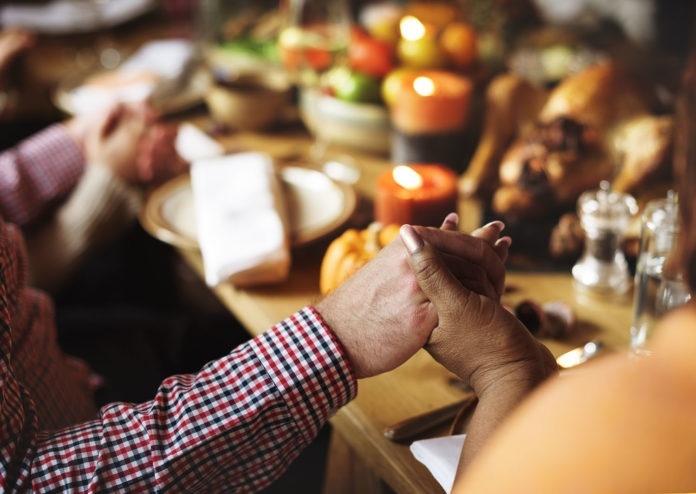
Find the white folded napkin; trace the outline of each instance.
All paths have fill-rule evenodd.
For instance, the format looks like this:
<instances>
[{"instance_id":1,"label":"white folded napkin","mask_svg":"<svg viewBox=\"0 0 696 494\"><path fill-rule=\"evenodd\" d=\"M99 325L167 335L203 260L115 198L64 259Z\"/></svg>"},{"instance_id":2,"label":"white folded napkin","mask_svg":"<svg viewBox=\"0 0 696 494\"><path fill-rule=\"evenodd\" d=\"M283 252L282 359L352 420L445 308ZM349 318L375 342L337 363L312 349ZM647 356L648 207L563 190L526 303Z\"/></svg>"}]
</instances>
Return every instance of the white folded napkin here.
<instances>
[{"instance_id":1,"label":"white folded napkin","mask_svg":"<svg viewBox=\"0 0 696 494\"><path fill-rule=\"evenodd\" d=\"M96 74L86 79L83 84L72 90L71 103L73 113L78 114L93 110L97 107L105 106L117 101L128 102L143 101L156 94L161 97L173 94L180 89L196 58L196 48L192 41L184 39L162 39L149 42L141 47L117 68L109 72Z\"/></svg>"},{"instance_id":2,"label":"white folded napkin","mask_svg":"<svg viewBox=\"0 0 696 494\"><path fill-rule=\"evenodd\" d=\"M157 6L157 0L105 0L98 2L92 2L76 0L52 0L48 2L28 4L21 1L3 2L0 6L0 25L7 27L24 27L36 32L51 34L64 34L78 32L86 32L116 25L125 22L145 13Z\"/></svg>"},{"instance_id":3,"label":"white folded napkin","mask_svg":"<svg viewBox=\"0 0 696 494\"><path fill-rule=\"evenodd\" d=\"M462 434L415 441L411 444L410 449L414 457L426 466L433 476L448 494L451 492L460 456L466 435Z\"/></svg>"},{"instance_id":4,"label":"white folded napkin","mask_svg":"<svg viewBox=\"0 0 696 494\"><path fill-rule=\"evenodd\" d=\"M249 152L194 161L191 168L191 180L199 242L203 258L206 284L214 286L224 281L230 281L239 287L284 281L288 276L291 258L284 197L270 157L262 153Z\"/></svg>"},{"instance_id":5,"label":"white folded napkin","mask_svg":"<svg viewBox=\"0 0 696 494\"><path fill-rule=\"evenodd\" d=\"M223 155L225 151L224 147L193 124L186 122L179 125L175 146L176 151L183 159L189 163L199 160Z\"/></svg>"}]
</instances>

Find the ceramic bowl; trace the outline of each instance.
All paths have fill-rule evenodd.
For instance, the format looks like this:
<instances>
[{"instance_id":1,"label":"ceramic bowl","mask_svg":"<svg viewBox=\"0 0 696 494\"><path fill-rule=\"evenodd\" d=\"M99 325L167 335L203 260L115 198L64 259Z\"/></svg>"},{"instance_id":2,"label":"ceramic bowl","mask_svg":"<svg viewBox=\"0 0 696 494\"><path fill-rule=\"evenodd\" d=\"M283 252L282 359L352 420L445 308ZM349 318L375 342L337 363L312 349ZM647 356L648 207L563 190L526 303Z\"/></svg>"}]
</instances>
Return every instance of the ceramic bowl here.
<instances>
[{"instance_id":1,"label":"ceramic bowl","mask_svg":"<svg viewBox=\"0 0 696 494\"><path fill-rule=\"evenodd\" d=\"M300 93L299 105L302 118L305 124L313 134L324 141L365 151L386 154L390 151L391 131L390 118L387 108L381 105L346 102L312 89L303 89Z\"/></svg>"},{"instance_id":2,"label":"ceramic bowl","mask_svg":"<svg viewBox=\"0 0 696 494\"><path fill-rule=\"evenodd\" d=\"M287 107L291 101L291 85L284 73L277 71L269 71L252 74L246 74L229 81L216 81L206 94L205 100L212 118L217 122L238 130L260 130L267 129L281 120Z\"/></svg>"}]
</instances>

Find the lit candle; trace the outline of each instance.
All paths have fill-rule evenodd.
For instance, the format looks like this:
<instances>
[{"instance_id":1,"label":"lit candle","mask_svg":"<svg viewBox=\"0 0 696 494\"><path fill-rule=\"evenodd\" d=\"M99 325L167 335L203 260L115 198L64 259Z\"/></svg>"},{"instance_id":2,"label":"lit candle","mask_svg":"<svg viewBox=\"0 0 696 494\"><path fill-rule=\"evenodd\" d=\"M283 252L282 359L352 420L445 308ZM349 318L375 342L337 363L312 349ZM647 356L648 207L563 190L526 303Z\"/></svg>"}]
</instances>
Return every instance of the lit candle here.
<instances>
[{"instance_id":1,"label":"lit candle","mask_svg":"<svg viewBox=\"0 0 696 494\"><path fill-rule=\"evenodd\" d=\"M452 170L443 166L416 164L407 166L397 166L382 173L378 178L374 202L374 212L375 220L385 224L395 223L400 224L414 224L430 226L439 226L447 214L457 210L457 176Z\"/></svg>"},{"instance_id":2,"label":"lit candle","mask_svg":"<svg viewBox=\"0 0 696 494\"><path fill-rule=\"evenodd\" d=\"M443 71L416 71L402 84L397 98L391 109L392 122L397 129L408 134L434 133L456 131L462 129L466 124L473 85L467 77Z\"/></svg>"},{"instance_id":3,"label":"lit candle","mask_svg":"<svg viewBox=\"0 0 696 494\"><path fill-rule=\"evenodd\" d=\"M395 164L422 163L436 163L448 166L458 171L465 166L465 131L473 85L467 77L448 72L432 71L416 71L408 75L402 82L394 102L390 108L393 127L391 161Z\"/></svg>"}]
</instances>

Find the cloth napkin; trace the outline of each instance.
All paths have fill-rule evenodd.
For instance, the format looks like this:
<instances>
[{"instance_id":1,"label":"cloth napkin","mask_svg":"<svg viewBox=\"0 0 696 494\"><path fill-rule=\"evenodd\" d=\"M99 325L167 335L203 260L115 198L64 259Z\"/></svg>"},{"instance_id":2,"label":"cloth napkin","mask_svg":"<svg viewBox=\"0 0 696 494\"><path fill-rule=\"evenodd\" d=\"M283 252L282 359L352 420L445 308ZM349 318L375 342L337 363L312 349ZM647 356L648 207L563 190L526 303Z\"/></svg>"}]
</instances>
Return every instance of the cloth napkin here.
<instances>
[{"instance_id":1,"label":"cloth napkin","mask_svg":"<svg viewBox=\"0 0 696 494\"><path fill-rule=\"evenodd\" d=\"M448 494L451 492L458 463L466 435L462 434L414 441L411 445L410 449L414 457L426 466L433 476Z\"/></svg>"},{"instance_id":2,"label":"cloth napkin","mask_svg":"<svg viewBox=\"0 0 696 494\"><path fill-rule=\"evenodd\" d=\"M178 154L188 163L192 163L198 160L220 156L226 153L224 147L193 124L186 122L179 125L178 131L175 143L175 148Z\"/></svg>"},{"instance_id":3,"label":"cloth napkin","mask_svg":"<svg viewBox=\"0 0 696 494\"><path fill-rule=\"evenodd\" d=\"M190 40L174 38L151 41L142 46L116 69L110 72L97 74L86 80L72 91L71 102L73 113L78 114L119 101L129 102L146 100L156 93L159 98L173 94L183 86L196 59L196 51L194 43Z\"/></svg>"},{"instance_id":4,"label":"cloth napkin","mask_svg":"<svg viewBox=\"0 0 696 494\"><path fill-rule=\"evenodd\" d=\"M206 283L212 287L224 281L230 281L239 287L279 282L287 278L291 261L284 197L270 157L262 153L248 152L194 161L191 168L191 180L199 243L203 259Z\"/></svg>"},{"instance_id":5,"label":"cloth napkin","mask_svg":"<svg viewBox=\"0 0 696 494\"><path fill-rule=\"evenodd\" d=\"M117 25L143 14L157 6L158 0L107 0L99 2L91 2L71 0L52 0L41 4L18 1L0 4L0 25L7 27L24 27L36 32L50 34L65 34L79 32L86 32Z\"/></svg>"}]
</instances>

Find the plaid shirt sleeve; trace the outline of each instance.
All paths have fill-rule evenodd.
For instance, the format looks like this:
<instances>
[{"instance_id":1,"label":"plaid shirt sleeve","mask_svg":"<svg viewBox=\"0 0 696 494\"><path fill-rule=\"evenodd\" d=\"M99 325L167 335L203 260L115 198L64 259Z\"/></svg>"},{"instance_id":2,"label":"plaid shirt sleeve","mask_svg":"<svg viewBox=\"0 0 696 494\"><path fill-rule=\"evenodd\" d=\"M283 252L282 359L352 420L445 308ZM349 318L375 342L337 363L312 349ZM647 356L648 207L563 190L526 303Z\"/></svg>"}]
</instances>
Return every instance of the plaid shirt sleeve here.
<instances>
[{"instance_id":1,"label":"plaid shirt sleeve","mask_svg":"<svg viewBox=\"0 0 696 494\"><path fill-rule=\"evenodd\" d=\"M14 458L7 458L7 447L3 453L5 472L2 479L6 491L155 492L256 492L276 479L304 447L315 438L319 429L337 409L351 400L357 392L356 380L340 345L316 311L309 305L252 340L238 347L226 357L210 363L198 374L171 377L162 383L153 401L138 405L115 403L102 408L98 420L51 434L37 434L26 442L26 435L16 431ZM4 420L9 412L27 416L20 397L14 392L3 406ZM3 377L3 390L14 390Z\"/></svg>"},{"instance_id":2,"label":"plaid shirt sleeve","mask_svg":"<svg viewBox=\"0 0 696 494\"><path fill-rule=\"evenodd\" d=\"M0 215L8 222L14 223L22 227L40 217L47 209L58 201L66 197L76 184L84 170L85 160L82 152L61 124L55 124L21 142L16 146L0 153Z\"/></svg>"}]
</instances>

